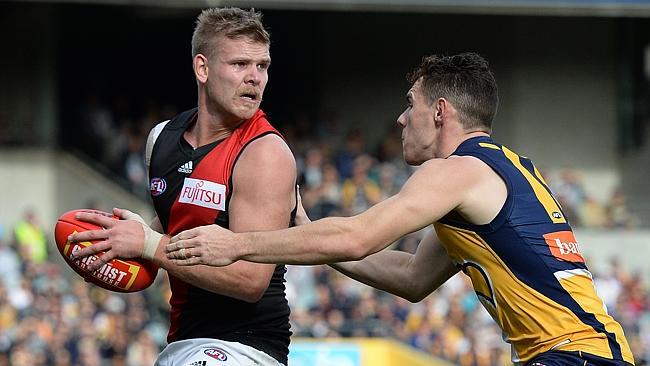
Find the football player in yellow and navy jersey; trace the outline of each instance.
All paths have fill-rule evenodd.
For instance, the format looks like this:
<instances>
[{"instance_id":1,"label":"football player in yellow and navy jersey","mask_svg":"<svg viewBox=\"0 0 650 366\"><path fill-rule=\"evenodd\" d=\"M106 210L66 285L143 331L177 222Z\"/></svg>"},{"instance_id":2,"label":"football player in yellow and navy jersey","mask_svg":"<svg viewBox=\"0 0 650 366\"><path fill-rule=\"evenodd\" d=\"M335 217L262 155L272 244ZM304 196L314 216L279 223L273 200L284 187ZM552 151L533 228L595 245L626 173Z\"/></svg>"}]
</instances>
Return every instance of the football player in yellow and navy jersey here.
<instances>
[{"instance_id":1,"label":"football player in yellow and navy jersey","mask_svg":"<svg viewBox=\"0 0 650 366\"><path fill-rule=\"evenodd\" d=\"M609 315L594 288L593 281L568 221L537 168L531 161L491 139L491 126L498 104L497 85L486 61L474 52L450 56L428 56L410 77L412 86L407 95L408 106L397 120L403 131L403 153L407 163L421 166L408 180L398 194L353 217L326 218L289 229L267 232L235 233L210 225L178 233L167 246L168 257L180 265L204 264L222 266L240 259L258 262L300 264L334 263L333 267L355 279L413 301L420 301L460 270L470 277L477 296L499 326L512 347L513 363L530 365L634 365L633 357L620 325ZM424 237L415 254L383 249L400 237L429 225L435 229Z\"/></svg>"}]
</instances>

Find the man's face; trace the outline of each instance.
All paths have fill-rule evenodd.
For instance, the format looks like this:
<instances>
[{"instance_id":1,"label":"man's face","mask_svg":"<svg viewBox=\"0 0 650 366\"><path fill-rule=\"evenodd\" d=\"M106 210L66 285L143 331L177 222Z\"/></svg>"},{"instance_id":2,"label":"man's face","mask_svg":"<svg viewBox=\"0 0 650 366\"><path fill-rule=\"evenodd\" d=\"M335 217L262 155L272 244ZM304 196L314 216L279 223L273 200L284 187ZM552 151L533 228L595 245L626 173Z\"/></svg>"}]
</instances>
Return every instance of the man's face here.
<instances>
[{"instance_id":1,"label":"man's face","mask_svg":"<svg viewBox=\"0 0 650 366\"><path fill-rule=\"evenodd\" d=\"M215 43L216 47L208 61L208 79L205 86L208 98L208 104L227 119L238 120L243 120L251 118L259 108L268 79L268 69L271 61L270 56L269 45L244 37L233 39L226 37L220 37Z\"/></svg>"},{"instance_id":2,"label":"man's face","mask_svg":"<svg viewBox=\"0 0 650 366\"><path fill-rule=\"evenodd\" d=\"M398 125L403 128L402 135L403 154L406 162L411 165L419 165L434 157L435 145L435 140L437 132L434 120L435 109L422 92L421 80L417 80L413 85L407 94L407 107L397 120Z\"/></svg>"}]
</instances>

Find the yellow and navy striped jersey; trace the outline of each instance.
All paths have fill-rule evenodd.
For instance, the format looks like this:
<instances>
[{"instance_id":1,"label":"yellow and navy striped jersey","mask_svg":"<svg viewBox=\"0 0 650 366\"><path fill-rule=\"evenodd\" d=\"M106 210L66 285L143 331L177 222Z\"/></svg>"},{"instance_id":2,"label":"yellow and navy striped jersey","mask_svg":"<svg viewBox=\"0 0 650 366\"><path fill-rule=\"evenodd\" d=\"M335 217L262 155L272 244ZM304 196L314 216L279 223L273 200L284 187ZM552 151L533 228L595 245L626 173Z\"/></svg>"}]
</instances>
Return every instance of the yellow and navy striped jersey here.
<instances>
[{"instance_id":1,"label":"yellow and navy striped jersey","mask_svg":"<svg viewBox=\"0 0 650 366\"><path fill-rule=\"evenodd\" d=\"M490 223L483 225L471 225L452 212L434 224L438 236L452 259L463 272L471 278L474 289L481 302L503 331L505 340L512 345L513 362L525 362L537 355L550 350L579 351L610 359L634 364L633 357L620 325L608 314L602 301L596 293L592 279L568 221L540 173L529 159L518 155L487 137L476 137L464 141L452 155L477 157L500 175L507 187L508 195L502 209Z\"/></svg>"}]
</instances>

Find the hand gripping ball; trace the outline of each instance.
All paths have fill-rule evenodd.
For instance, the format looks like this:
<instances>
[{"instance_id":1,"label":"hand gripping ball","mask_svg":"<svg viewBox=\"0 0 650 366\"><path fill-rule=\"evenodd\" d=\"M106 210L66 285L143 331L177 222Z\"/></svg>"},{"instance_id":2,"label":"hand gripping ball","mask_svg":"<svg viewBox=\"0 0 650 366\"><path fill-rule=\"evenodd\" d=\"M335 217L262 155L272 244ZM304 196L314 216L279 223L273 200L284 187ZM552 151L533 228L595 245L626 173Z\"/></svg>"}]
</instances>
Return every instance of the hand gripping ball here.
<instances>
[{"instance_id":1,"label":"hand gripping ball","mask_svg":"<svg viewBox=\"0 0 650 366\"><path fill-rule=\"evenodd\" d=\"M103 254L92 255L82 258L72 259L71 254L97 242L81 242L71 243L67 241L68 236L76 232L91 230L102 230L102 227L76 219L75 215L79 212L92 210L79 209L66 212L58 218L55 228L55 239L58 250L70 267L88 282L92 283L105 289L117 292L137 292L149 287L155 279L158 268L155 264L148 260L142 259L113 259L94 272L88 272L87 266ZM114 219L120 218L113 215Z\"/></svg>"}]
</instances>

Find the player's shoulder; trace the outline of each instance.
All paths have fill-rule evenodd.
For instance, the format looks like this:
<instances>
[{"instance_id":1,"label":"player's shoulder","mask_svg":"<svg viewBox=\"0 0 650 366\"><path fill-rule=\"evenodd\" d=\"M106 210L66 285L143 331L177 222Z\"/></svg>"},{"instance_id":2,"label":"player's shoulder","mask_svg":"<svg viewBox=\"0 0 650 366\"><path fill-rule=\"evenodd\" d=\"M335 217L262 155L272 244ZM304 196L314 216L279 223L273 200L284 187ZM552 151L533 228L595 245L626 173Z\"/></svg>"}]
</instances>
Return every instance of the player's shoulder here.
<instances>
[{"instance_id":1,"label":"player's shoulder","mask_svg":"<svg viewBox=\"0 0 650 366\"><path fill-rule=\"evenodd\" d=\"M268 166L280 168L286 168L290 166L295 166L295 159L289 147L283 138L278 135L273 133L270 133L257 138L249 143L244 149L240 160L250 161L256 164L262 164L262 166Z\"/></svg>"},{"instance_id":2,"label":"player's shoulder","mask_svg":"<svg viewBox=\"0 0 650 366\"><path fill-rule=\"evenodd\" d=\"M458 168L462 168L476 170L490 169L489 165L482 160L478 157L473 155L453 155L444 160L448 161L449 165Z\"/></svg>"},{"instance_id":3,"label":"player's shoulder","mask_svg":"<svg viewBox=\"0 0 650 366\"><path fill-rule=\"evenodd\" d=\"M164 128L171 120L167 120L159 123L154 126L151 130L147 138L145 146L145 164L148 168L151 162L151 157L155 143Z\"/></svg>"},{"instance_id":4,"label":"player's shoulder","mask_svg":"<svg viewBox=\"0 0 650 366\"><path fill-rule=\"evenodd\" d=\"M154 140L157 138L165 127L172 120L166 120L158 123L152 127L149 133L149 137Z\"/></svg>"},{"instance_id":5,"label":"player's shoulder","mask_svg":"<svg viewBox=\"0 0 650 366\"><path fill-rule=\"evenodd\" d=\"M150 148L152 149L156 141L165 127L166 126L168 125L171 120L166 120L158 123L151 129L147 138L146 145Z\"/></svg>"},{"instance_id":6,"label":"player's shoulder","mask_svg":"<svg viewBox=\"0 0 650 366\"><path fill-rule=\"evenodd\" d=\"M281 137L273 134L269 134L258 138L251 142L246 146L237 160L236 160L233 172L233 183L241 189L243 186L254 187L254 189L275 190L276 188L293 186L295 184L297 173L296 163L293 155L287 145ZM254 177L254 179L249 179L249 177ZM244 178L243 180L237 178Z\"/></svg>"},{"instance_id":7,"label":"player's shoulder","mask_svg":"<svg viewBox=\"0 0 650 366\"><path fill-rule=\"evenodd\" d=\"M291 151L286 142L281 136L275 133L267 133L267 134L260 136L249 142L245 149L251 151L258 153L281 152L291 152Z\"/></svg>"},{"instance_id":8,"label":"player's shoulder","mask_svg":"<svg viewBox=\"0 0 650 366\"><path fill-rule=\"evenodd\" d=\"M471 156L454 156L446 158L439 158L431 159L423 163L416 171L413 176L420 180L443 186L469 187L483 179L488 174L492 174L492 169L486 164L478 158Z\"/></svg>"},{"instance_id":9,"label":"player's shoulder","mask_svg":"<svg viewBox=\"0 0 650 366\"><path fill-rule=\"evenodd\" d=\"M465 173L472 170L481 169L488 167L483 161L476 157L468 155L463 156L453 155L446 158L436 158L428 160L422 164L418 170L422 170L426 172L434 172L449 171L459 173Z\"/></svg>"}]
</instances>

